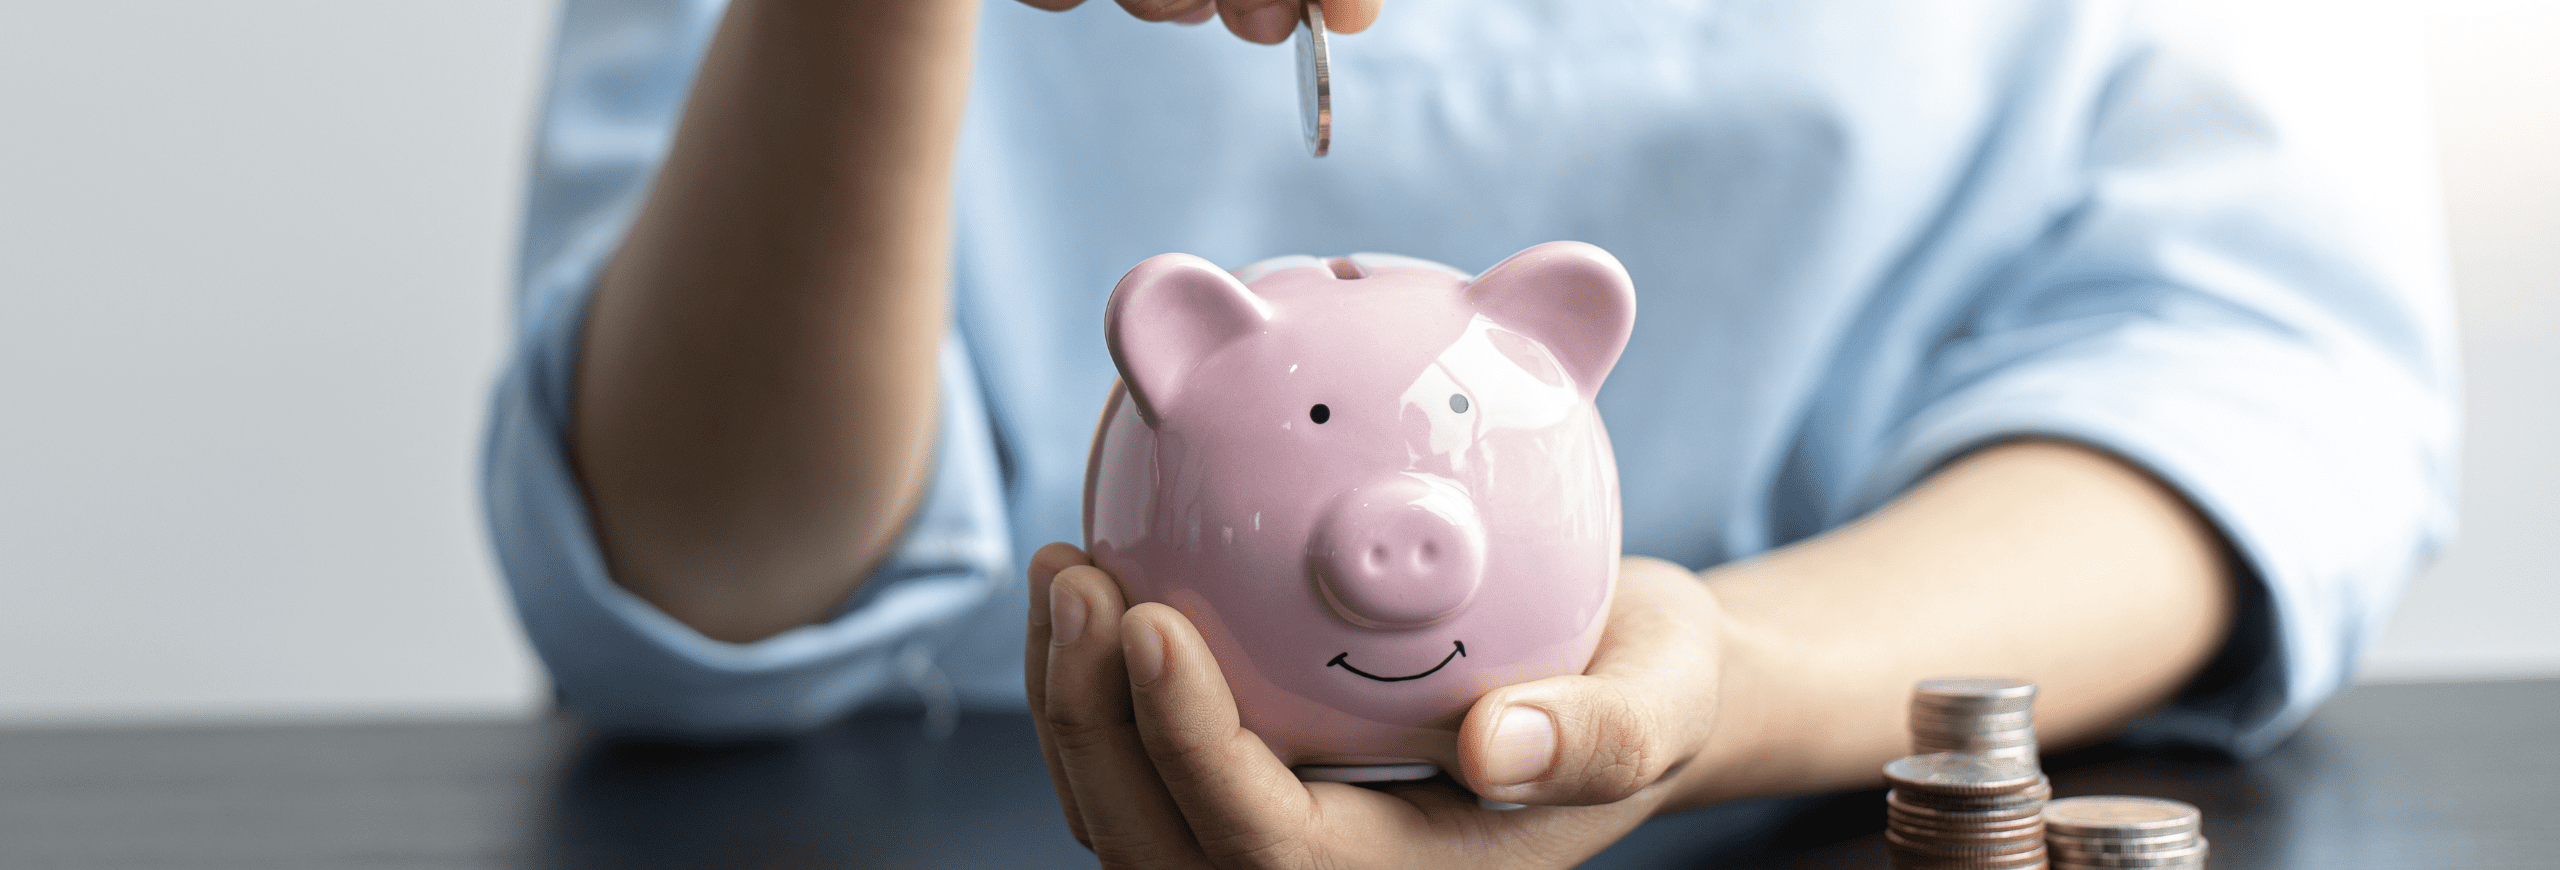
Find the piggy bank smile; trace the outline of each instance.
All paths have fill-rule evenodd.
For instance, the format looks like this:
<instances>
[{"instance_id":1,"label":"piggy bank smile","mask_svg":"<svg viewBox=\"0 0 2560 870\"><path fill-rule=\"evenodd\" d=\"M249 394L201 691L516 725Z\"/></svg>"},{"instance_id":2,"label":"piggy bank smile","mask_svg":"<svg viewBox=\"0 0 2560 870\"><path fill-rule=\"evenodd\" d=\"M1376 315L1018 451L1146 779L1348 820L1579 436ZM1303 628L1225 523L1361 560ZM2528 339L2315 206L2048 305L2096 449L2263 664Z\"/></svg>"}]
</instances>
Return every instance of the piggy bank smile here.
<instances>
[{"instance_id":1,"label":"piggy bank smile","mask_svg":"<svg viewBox=\"0 0 2560 870\"><path fill-rule=\"evenodd\" d=\"M1326 663L1326 667L1339 667L1357 676L1380 682L1401 682L1420 679L1440 671L1456 659L1465 655L1465 647L1463 641L1453 641L1453 650L1437 664L1422 672L1400 676L1383 676L1370 673L1348 663L1349 651L1339 653Z\"/></svg>"},{"instance_id":2,"label":"piggy bank smile","mask_svg":"<svg viewBox=\"0 0 2560 870\"><path fill-rule=\"evenodd\" d=\"M1615 461L1592 398L1632 330L1633 292L1622 266L1590 245L1558 243L1531 248L1476 277L1427 261L1381 255L1279 258L1229 273L1187 254L1155 257L1124 276L1106 311L1106 337L1121 379L1107 400L1090 459L1084 508L1088 554L1138 601L1164 602L1199 627L1235 697L1241 722L1293 768L1454 768L1456 727L1479 695L1498 686L1582 671L1596 646L1616 575L1620 527Z\"/></svg>"}]
</instances>

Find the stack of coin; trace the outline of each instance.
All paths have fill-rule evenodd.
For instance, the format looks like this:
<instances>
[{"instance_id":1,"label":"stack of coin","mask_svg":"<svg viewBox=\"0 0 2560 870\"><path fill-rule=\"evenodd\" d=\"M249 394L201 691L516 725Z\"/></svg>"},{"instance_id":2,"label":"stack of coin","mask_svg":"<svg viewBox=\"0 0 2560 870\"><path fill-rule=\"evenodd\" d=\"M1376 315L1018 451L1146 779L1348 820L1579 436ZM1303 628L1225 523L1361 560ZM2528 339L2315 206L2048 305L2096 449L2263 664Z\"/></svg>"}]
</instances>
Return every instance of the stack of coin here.
<instances>
[{"instance_id":1,"label":"stack of coin","mask_svg":"<svg viewBox=\"0 0 2560 870\"><path fill-rule=\"evenodd\" d=\"M2046 866L2046 834L2042 813L2051 786L2034 762L2014 757L1975 753L1937 753L1906 757L1887 764L1883 771L1892 788L1886 795L1888 828L1886 834L1895 870L2040 870Z\"/></svg>"},{"instance_id":2,"label":"stack of coin","mask_svg":"<svg viewBox=\"0 0 2560 870\"><path fill-rule=\"evenodd\" d=\"M2035 684L2023 680L1999 678L1925 680L1916 685L1911 699L1909 721L1915 753L1978 752L2034 760L2038 750L2031 709L2036 693Z\"/></svg>"},{"instance_id":3,"label":"stack of coin","mask_svg":"<svg viewBox=\"0 0 2560 870\"><path fill-rule=\"evenodd\" d=\"M2043 814L2054 870L2116 870L2120 868L2178 868L2182 870L2203 870L2209 845L2200 832L2200 812L2193 806L2179 801L2147 797L2100 796L2070 798L2049 803Z\"/></svg>"}]
</instances>

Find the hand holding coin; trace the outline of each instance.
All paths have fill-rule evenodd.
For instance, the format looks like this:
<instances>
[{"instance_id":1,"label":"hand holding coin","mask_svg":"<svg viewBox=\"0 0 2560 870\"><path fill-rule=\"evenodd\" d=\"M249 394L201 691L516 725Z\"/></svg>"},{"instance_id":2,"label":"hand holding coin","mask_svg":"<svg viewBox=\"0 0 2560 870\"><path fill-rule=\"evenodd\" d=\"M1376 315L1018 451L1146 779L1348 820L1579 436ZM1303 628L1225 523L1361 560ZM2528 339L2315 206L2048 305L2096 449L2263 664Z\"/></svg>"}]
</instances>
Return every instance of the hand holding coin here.
<instances>
[{"instance_id":1,"label":"hand holding coin","mask_svg":"<svg viewBox=\"0 0 2560 870\"><path fill-rule=\"evenodd\" d=\"M1328 26L1323 0L1281 0L1265 5L1246 0L1223 0L1217 4L1203 0L1195 7L1158 10L1168 20L1184 24L1199 24L1219 16L1225 17L1233 33L1252 42L1272 44L1288 37L1277 23L1294 18L1302 135L1311 156L1322 157L1329 153L1333 113ZM1341 32L1357 32L1366 28L1376 17L1381 0L1335 0L1344 14ZM1084 0L1021 0L1042 8L1061 10L1077 6Z\"/></svg>"}]
</instances>

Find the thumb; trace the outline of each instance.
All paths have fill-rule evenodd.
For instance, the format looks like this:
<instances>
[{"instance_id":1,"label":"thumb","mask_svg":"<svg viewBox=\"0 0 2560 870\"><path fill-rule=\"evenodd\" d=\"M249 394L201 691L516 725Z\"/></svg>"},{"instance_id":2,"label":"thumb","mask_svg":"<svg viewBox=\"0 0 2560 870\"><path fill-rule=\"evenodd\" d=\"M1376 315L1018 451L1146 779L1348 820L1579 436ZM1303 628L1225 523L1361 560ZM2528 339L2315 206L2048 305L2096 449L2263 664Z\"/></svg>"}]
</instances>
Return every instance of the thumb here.
<instances>
[{"instance_id":1,"label":"thumb","mask_svg":"<svg viewBox=\"0 0 2560 870\"><path fill-rule=\"evenodd\" d=\"M1594 805L1625 800L1655 785L1695 757L1712 730L1719 685L1717 609L1712 596L1693 574L1667 563L1630 559L1623 564L1608 624L1586 674L1551 678L1497 688L1475 702L1459 731L1461 778L1483 799L1540 805Z\"/></svg>"},{"instance_id":2,"label":"thumb","mask_svg":"<svg viewBox=\"0 0 2560 870\"><path fill-rule=\"evenodd\" d=\"M1594 805L1624 800L1654 784L1687 755L1671 738L1676 731L1651 696L1621 680L1594 676L1570 676L1516 685L1488 694L1470 713L1460 735L1463 777L1475 793L1490 800L1533 805Z\"/></svg>"}]
</instances>

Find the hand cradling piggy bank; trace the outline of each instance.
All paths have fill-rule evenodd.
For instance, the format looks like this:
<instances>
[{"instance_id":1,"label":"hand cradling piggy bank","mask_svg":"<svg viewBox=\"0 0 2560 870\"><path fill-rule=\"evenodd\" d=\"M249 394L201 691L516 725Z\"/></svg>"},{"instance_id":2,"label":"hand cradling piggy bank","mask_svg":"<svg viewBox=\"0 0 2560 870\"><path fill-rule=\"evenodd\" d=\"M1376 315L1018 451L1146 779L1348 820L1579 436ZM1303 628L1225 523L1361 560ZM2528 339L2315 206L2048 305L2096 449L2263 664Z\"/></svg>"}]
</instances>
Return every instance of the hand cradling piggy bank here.
<instances>
[{"instance_id":1,"label":"hand cradling piggy bank","mask_svg":"<svg viewBox=\"0 0 2560 870\"><path fill-rule=\"evenodd\" d=\"M1614 456L1592 399L1629 338L1635 306L1630 278L1614 257L1590 245L1558 241L1522 251L1474 279L1440 264L1389 255L1273 258L1232 275L1197 257L1171 253L1144 261L1120 281L1107 307L1106 337L1122 380L1108 397L1089 465L1083 516L1090 556L1138 601L1166 602L1199 627L1232 689L1244 724L1305 779L1413 779L1456 768L1456 729L1474 700L1493 687L1583 671L1603 630L1619 558L1621 528Z\"/></svg>"}]
</instances>

